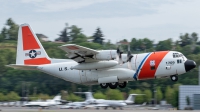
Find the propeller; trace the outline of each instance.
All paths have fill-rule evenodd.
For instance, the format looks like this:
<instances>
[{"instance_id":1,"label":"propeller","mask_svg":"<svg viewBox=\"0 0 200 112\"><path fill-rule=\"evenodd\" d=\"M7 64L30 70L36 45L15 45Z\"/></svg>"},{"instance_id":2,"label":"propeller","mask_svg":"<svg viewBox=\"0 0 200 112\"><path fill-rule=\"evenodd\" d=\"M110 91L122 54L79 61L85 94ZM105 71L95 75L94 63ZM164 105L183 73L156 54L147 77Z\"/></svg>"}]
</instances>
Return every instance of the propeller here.
<instances>
[{"instance_id":1,"label":"propeller","mask_svg":"<svg viewBox=\"0 0 200 112\"><path fill-rule=\"evenodd\" d=\"M127 64L129 69L132 69L131 64L131 60L133 56L130 51L130 45L128 45L128 49L127 58Z\"/></svg>"},{"instance_id":2,"label":"propeller","mask_svg":"<svg viewBox=\"0 0 200 112\"><path fill-rule=\"evenodd\" d=\"M117 49L117 54L116 59L120 65L121 63L122 65L122 53L124 52L120 51L119 46Z\"/></svg>"}]
</instances>

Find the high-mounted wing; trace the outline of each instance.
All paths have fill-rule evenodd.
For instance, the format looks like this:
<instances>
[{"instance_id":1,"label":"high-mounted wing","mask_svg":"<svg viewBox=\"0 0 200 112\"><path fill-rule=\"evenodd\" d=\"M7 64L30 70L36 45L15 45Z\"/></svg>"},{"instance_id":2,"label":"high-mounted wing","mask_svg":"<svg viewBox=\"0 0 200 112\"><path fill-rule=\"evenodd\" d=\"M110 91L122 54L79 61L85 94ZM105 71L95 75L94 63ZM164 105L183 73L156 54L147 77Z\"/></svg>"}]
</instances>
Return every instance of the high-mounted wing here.
<instances>
[{"instance_id":1,"label":"high-mounted wing","mask_svg":"<svg viewBox=\"0 0 200 112\"><path fill-rule=\"evenodd\" d=\"M93 56L99 53L98 51L92 49L77 45L73 44L68 44L64 45L58 47L68 53L66 56L69 58L74 60L79 63L86 62L92 62L97 61L93 59Z\"/></svg>"}]
</instances>

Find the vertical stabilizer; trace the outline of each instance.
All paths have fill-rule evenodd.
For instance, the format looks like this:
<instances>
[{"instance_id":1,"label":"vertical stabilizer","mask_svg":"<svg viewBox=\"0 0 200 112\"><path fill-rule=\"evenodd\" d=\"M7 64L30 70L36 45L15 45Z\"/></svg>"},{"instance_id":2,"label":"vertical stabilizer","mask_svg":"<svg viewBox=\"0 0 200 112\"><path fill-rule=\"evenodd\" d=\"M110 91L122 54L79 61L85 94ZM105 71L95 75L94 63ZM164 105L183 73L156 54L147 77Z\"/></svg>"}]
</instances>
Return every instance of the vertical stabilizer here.
<instances>
[{"instance_id":1,"label":"vertical stabilizer","mask_svg":"<svg viewBox=\"0 0 200 112\"><path fill-rule=\"evenodd\" d=\"M61 99L61 95L58 95L54 97L53 100L56 101L60 101Z\"/></svg>"},{"instance_id":2,"label":"vertical stabilizer","mask_svg":"<svg viewBox=\"0 0 200 112\"><path fill-rule=\"evenodd\" d=\"M75 92L73 93L80 94L85 94L86 98L85 100L93 100L94 98L92 94L92 92Z\"/></svg>"},{"instance_id":3,"label":"vertical stabilizer","mask_svg":"<svg viewBox=\"0 0 200 112\"><path fill-rule=\"evenodd\" d=\"M143 94L129 94L128 98L126 98L128 99L124 101L128 104L136 103L135 102L135 97L138 95L145 95Z\"/></svg>"},{"instance_id":4,"label":"vertical stabilizer","mask_svg":"<svg viewBox=\"0 0 200 112\"><path fill-rule=\"evenodd\" d=\"M19 26L18 37L17 51L17 55L16 64L19 65L36 65L49 64L51 63L50 59L47 54L42 45L37 37L34 32L28 24L23 24Z\"/></svg>"},{"instance_id":5,"label":"vertical stabilizer","mask_svg":"<svg viewBox=\"0 0 200 112\"><path fill-rule=\"evenodd\" d=\"M91 100L95 98L93 97L92 92L84 92L86 96L86 100Z\"/></svg>"}]
</instances>

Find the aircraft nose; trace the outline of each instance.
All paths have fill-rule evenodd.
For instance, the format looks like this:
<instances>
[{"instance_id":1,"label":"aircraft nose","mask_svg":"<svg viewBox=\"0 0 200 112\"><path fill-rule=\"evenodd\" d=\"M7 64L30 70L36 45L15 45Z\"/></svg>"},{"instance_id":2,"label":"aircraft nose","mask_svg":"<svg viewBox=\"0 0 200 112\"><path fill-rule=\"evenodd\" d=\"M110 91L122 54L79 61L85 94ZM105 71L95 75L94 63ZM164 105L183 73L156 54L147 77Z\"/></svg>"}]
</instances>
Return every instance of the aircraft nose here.
<instances>
[{"instance_id":1,"label":"aircraft nose","mask_svg":"<svg viewBox=\"0 0 200 112\"><path fill-rule=\"evenodd\" d=\"M186 72L187 72L196 67L196 65L195 61L191 60L188 60L184 63Z\"/></svg>"}]
</instances>

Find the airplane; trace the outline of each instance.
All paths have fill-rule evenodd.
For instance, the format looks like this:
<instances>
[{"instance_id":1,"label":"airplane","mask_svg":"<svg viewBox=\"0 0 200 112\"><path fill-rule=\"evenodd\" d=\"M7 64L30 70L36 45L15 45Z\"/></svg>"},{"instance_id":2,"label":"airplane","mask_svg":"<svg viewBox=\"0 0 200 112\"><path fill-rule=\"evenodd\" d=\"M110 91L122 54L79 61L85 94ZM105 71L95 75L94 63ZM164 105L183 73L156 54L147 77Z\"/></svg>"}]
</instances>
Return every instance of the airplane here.
<instances>
[{"instance_id":1,"label":"airplane","mask_svg":"<svg viewBox=\"0 0 200 112\"><path fill-rule=\"evenodd\" d=\"M86 85L99 85L103 88L107 88L109 85L109 88L114 89L118 87L122 88L126 87L128 81L146 80L148 79L163 78L170 77L172 81L178 81L178 76L187 72L196 67L196 63L192 60L187 59L182 53L175 51L161 51L145 53L137 54L131 54L129 49L128 54L123 54L119 49L115 50L95 50L81 46L73 44L67 44L58 47L63 50L68 54L66 55L69 59L54 59L49 57L43 47L39 40L32 29L29 24L23 24L19 26L17 47L16 64L7 65L8 67L12 67L16 69L27 70L37 70L68 81L79 84Z\"/></svg>"},{"instance_id":2,"label":"airplane","mask_svg":"<svg viewBox=\"0 0 200 112\"><path fill-rule=\"evenodd\" d=\"M122 108L123 107L129 104L133 104L135 99L135 96L140 95L145 95L143 94L129 94L128 98L125 100L111 100L99 99L95 99L92 94L92 92L76 92L74 93L80 94L84 94L86 95L86 99L85 102L88 102L90 104L97 104L95 105L88 105L89 107L93 107L92 106L97 108L98 110L100 106L101 107L105 107L103 108L106 109L109 107L113 107L111 108L116 109L118 106L121 110Z\"/></svg>"},{"instance_id":3,"label":"airplane","mask_svg":"<svg viewBox=\"0 0 200 112\"><path fill-rule=\"evenodd\" d=\"M65 105L59 108L64 109L79 109L84 107L90 104L89 102L85 101L81 102L72 102L68 103Z\"/></svg>"},{"instance_id":4,"label":"airplane","mask_svg":"<svg viewBox=\"0 0 200 112\"><path fill-rule=\"evenodd\" d=\"M61 104L60 100L61 102L61 97L62 96L58 95L56 96L52 99L51 99L44 101L32 101L25 104L24 106L29 107L37 107L48 108L52 106L55 106Z\"/></svg>"},{"instance_id":5,"label":"airplane","mask_svg":"<svg viewBox=\"0 0 200 112\"><path fill-rule=\"evenodd\" d=\"M85 94L86 95L86 99L85 102L94 103L95 103L99 100L100 101L104 100L105 101L113 101L121 103L132 104L136 102L134 102L135 100L135 96L142 95L146 95L144 94L129 94L128 98L125 100L111 100L99 99L95 99L92 94L92 92L75 92L73 93L80 94Z\"/></svg>"}]
</instances>

